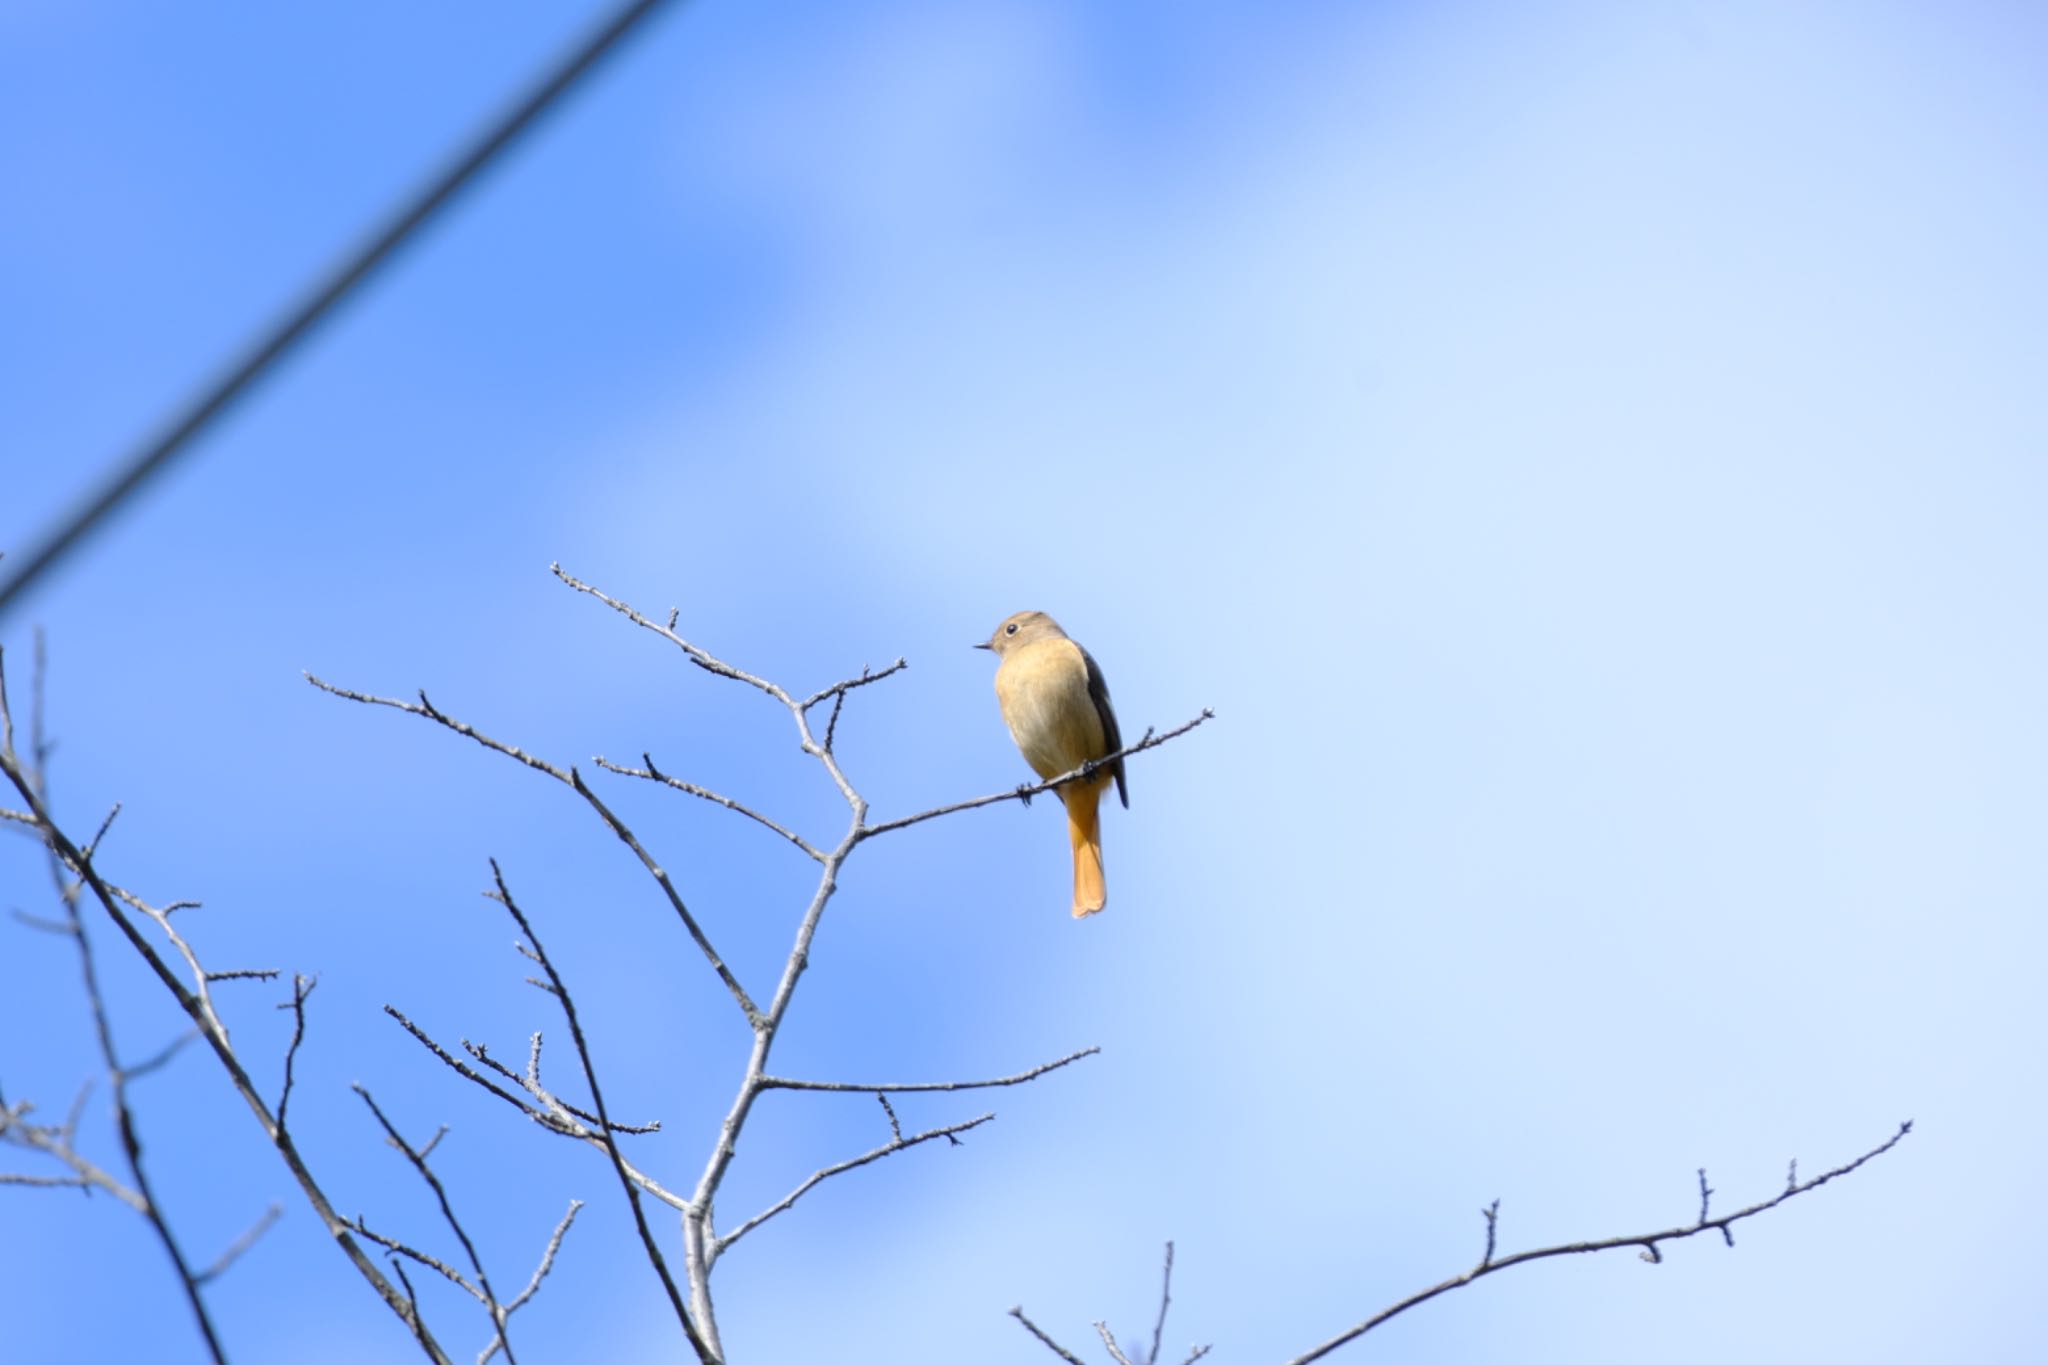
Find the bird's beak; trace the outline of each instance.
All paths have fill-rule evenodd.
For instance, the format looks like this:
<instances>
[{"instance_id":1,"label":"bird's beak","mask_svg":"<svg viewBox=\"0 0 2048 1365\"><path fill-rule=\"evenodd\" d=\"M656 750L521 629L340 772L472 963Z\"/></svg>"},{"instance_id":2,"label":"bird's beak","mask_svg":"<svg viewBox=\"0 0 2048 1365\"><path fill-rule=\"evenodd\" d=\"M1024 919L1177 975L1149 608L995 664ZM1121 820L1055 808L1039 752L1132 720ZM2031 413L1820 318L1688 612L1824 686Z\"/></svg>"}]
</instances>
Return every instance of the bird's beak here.
<instances>
[{"instance_id":1,"label":"bird's beak","mask_svg":"<svg viewBox=\"0 0 2048 1365\"><path fill-rule=\"evenodd\" d=\"M970 647L979 649L990 650L994 648L992 641L977 642Z\"/></svg>"}]
</instances>

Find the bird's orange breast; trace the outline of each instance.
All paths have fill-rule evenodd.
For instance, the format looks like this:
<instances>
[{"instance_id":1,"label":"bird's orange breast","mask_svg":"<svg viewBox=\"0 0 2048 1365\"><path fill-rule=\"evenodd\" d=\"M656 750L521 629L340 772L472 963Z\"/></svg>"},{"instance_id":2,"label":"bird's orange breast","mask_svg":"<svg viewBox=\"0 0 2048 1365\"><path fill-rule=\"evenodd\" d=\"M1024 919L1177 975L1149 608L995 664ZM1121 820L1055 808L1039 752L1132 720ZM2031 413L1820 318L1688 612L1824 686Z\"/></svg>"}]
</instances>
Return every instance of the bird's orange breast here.
<instances>
[{"instance_id":1,"label":"bird's orange breast","mask_svg":"<svg viewBox=\"0 0 2048 1365\"><path fill-rule=\"evenodd\" d=\"M1102 723L1089 689L1087 667L1080 648L1069 639L1038 640L1009 652L996 674L996 691L1006 724L1029 765L1043 778L1052 778L1108 753Z\"/></svg>"}]
</instances>

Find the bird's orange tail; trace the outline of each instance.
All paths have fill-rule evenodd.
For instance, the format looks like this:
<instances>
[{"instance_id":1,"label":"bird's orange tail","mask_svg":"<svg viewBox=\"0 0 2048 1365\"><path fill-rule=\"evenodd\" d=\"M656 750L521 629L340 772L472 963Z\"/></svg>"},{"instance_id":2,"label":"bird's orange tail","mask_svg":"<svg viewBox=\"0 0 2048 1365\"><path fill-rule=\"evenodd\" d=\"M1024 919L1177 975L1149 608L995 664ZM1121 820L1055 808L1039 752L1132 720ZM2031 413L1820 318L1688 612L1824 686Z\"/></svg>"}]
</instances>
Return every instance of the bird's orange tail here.
<instances>
[{"instance_id":1,"label":"bird's orange tail","mask_svg":"<svg viewBox=\"0 0 2048 1365\"><path fill-rule=\"evenodd\" d=\"M1098 815L1099 802L1107 780L1091 783L1077 783L1061 789L1067 811L1074 866L1073 916L1079 918L1101 911L1106 903L1106 894Z\"/></svg>"}]
</instances>

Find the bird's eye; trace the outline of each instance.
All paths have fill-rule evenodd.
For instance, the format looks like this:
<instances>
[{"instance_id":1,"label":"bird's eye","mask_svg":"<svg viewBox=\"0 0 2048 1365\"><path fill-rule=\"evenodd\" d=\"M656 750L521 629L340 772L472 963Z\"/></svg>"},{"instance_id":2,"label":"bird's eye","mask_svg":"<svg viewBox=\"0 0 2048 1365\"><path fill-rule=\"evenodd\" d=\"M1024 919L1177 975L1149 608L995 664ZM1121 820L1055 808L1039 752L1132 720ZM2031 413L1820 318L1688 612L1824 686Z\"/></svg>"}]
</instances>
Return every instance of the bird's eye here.
<instances>
[{"instance_id":1,"label":"bird's eye","mask_svg":"<svg viewBox=\"0 0 2048 1365\"><path fill-rule=\"evenodd\" d=\"M1018 627L1017 623L1011 623L1005 626L1004 634L1013 636L1017 633Z\"/></svg>"}]
</instances>

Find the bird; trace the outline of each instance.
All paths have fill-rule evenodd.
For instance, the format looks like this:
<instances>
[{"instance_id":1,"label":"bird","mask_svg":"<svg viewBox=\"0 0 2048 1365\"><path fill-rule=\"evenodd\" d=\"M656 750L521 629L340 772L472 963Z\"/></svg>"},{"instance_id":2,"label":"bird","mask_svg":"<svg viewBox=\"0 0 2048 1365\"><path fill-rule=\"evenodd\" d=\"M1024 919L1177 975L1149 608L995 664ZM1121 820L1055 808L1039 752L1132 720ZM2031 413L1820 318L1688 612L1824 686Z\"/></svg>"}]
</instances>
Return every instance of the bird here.
<instances>
[{"instance_id":1,"label":"bird","mask_svg":"<svg viewBox=\"0 0 2048 1365\"><path fill-rule=\"evenodd\" d=\"M1052 779L1119 752L1123 745L1104 676L1096 661L1049 616L1041 611L1022 611L1003 620L989 639L973 647L994 651L1000 661L994 681L1002 716L1025 760L1042 779ZM1066 809L1074 866L1073 916L1078 919L1103 910L1106 898L1098 815L1100 799L1113 779L1123 806L1129 805L1123 759L1119 756L1096 774L1055 789Z\"/></svg>"}]
</instances>

